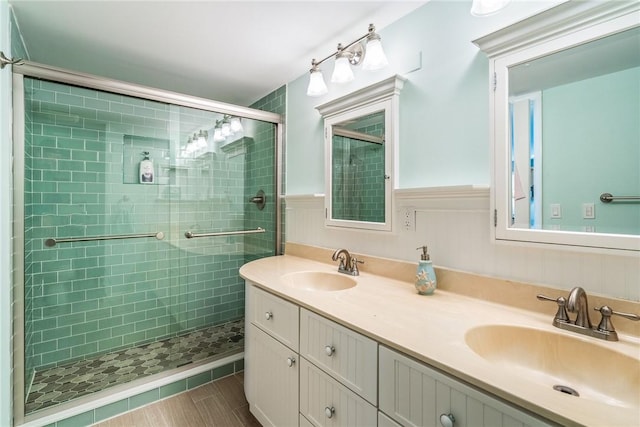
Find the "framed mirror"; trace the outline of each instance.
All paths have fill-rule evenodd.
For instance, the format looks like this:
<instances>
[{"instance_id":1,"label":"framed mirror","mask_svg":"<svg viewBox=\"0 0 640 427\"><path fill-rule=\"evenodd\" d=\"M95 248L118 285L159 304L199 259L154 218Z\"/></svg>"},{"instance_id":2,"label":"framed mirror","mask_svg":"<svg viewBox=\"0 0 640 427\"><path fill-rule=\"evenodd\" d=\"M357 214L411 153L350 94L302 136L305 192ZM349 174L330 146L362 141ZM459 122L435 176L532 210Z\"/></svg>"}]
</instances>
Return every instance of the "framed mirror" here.
<instances>
[{"instance_id":1,"label":"framed mirror","mask_svg":"<svg viewBox=\"0 0 640 427\"><path fill-rule=\"evenodd\" d=\"M568 2L476 41L491 56L492 90L492 130L494 157L492 192L494 211L494 235L496 240L530 242L636 251L640 251L640 85L640 5L636 2Z\"/></svg>"},{"instance_id":2,"label":"framed mirror","mask_svg":"<svg viewBox=\"0 0 640 427\"><path fill-rule=\"evenodd\" d=\"M388 231L392 231L392 192L395 180L394 154L397 138L397 97L405 80L397 75L391 78L317 107L324 118L325 146L325 222L326 226Z\"/></svg>"}]
</instances>

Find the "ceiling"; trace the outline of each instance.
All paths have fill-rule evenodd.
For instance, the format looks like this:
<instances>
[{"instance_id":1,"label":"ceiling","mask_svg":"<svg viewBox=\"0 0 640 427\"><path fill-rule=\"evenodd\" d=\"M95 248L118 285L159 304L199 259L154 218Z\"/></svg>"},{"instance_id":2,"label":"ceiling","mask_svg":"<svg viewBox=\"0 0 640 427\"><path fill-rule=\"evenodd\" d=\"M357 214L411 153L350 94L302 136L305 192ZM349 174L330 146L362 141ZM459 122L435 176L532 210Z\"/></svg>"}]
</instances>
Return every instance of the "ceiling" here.
<instances>
[{"instance_id":1,"label":"ceiling","mask_svg":"<svg viewBox=\"0 0 640 427\"><path fill-rule=\"evenodd\" d=\"M312 58L321 59L335 50L338 42L347 43L365 34L369 23L374 23L378 31L428 1L191 1L175 0L112 1L9 0L13 10L31 61L234 104L248 106L265 95L308 72Z\"/></svg>"}]
</instances>

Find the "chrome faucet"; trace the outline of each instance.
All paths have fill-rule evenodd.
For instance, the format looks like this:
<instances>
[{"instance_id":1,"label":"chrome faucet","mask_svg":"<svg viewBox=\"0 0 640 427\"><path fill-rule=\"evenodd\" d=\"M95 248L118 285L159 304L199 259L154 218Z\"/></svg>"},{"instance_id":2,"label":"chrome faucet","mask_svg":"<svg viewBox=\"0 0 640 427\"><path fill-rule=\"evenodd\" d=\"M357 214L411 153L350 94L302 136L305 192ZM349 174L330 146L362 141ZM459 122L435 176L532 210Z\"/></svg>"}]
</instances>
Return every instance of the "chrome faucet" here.
<instances>
[{"instance_id":1,"label":"chrome faucet","mask_svg":"<svg viewBox=\"0 0 640 427\"><path fill-rule=\"evenodd\" d=\"M618 312L613 310L608 306L596 307L593 309L601 313L601 320L597 327L593 327L589 316L588 307L587 295L584 289L580 287L574 287L570 292L568 298L560 297L555 299L544 295L537 295L538 300L557 302L558 308L552 324L556 327L609 341L618 341L617 333L611 321L611 315L617 315L633 321L640 321L640 315ZM573 313L577 313L575 321L571 321L566 311Z\"/></svg>"},{"instance_id":2,"label":"chrome faucet","mask_svg":"<svg viewBox=\"0 0 640 427\"><path fill-rule=\"evenodd\" d=\"M364 263L364 261L359 260L351 255L346 249L337 249L332 256L332 261L340 261L338 268L338 272L355 276L359 276L359 270L357 266L358 263Z\"/></svg>"}]
</instances>

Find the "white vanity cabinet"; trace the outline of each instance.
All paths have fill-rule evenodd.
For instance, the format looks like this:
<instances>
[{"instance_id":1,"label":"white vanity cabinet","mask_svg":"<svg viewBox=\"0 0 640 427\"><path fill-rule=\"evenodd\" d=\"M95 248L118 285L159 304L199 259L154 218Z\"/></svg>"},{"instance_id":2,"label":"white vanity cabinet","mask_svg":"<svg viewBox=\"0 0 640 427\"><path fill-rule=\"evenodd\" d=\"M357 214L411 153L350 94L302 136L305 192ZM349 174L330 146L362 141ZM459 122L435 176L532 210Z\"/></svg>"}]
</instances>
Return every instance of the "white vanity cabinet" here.
<instances>
[{"instance_id":1,"label":"white vanity cabinet","mask_svg":"<svg viewBox=\"0 0 640 427\"><path fill-rule=\"evenodd\" d=\"M299 322L299 308L293 304L257 288L247 281L246 286L246 319L245 386L245 393L250 404L251 411L263 426L298 426L299 366L298 356Z\"/></svg>"},{"instance_id":2,"label":"white vanity cabinet","mask_svg":"<svg viewBox=\"0 0 640 427\"><path fill-rule=\"evenodd\" d=\"M459 382L425 365L380 345L379 352L379 409L398 423L406 427L413 426L441 426L441 415L452 415L455 421L451 425L457 427L471 426L476 427L503 427L547 426L551 425L520 410Z\"/></svg>"}]
</instances>

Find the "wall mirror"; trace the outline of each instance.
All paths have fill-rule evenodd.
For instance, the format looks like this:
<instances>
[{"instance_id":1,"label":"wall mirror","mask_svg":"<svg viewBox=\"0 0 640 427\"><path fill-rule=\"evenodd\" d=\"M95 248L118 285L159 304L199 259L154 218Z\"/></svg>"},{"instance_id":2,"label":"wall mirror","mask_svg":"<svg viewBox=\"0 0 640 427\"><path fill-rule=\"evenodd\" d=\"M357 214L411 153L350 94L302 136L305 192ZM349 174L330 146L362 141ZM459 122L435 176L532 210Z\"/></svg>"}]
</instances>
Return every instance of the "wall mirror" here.
<instances>
[{"instance_id":1,"label":"wall mirror","mask_svg":"<svg viewBox=\"0 0 640 427\"><path fill-rule=\"evenodd\" d=\"M392 230L392 200L391 196L397 170L394 166L394 152L397 140L397 98L405 80L397 75L381 82L316 107L324 118L325 146L325 224L329 226L388 231Z\"/></svg>"},{"instance_id":2,"label":"wall mirror","mask_svg":"<svg viewBox=\"0 0 640 427\"><path fill-rule=\"evenodd\" d=\"M493 81L492 124L494 163L492 190L495 236L497 240L520 241L640 251L640 101L640 5L636 2L568 2L474 42L490 55Z\"/></svg>"}]
</instances>

